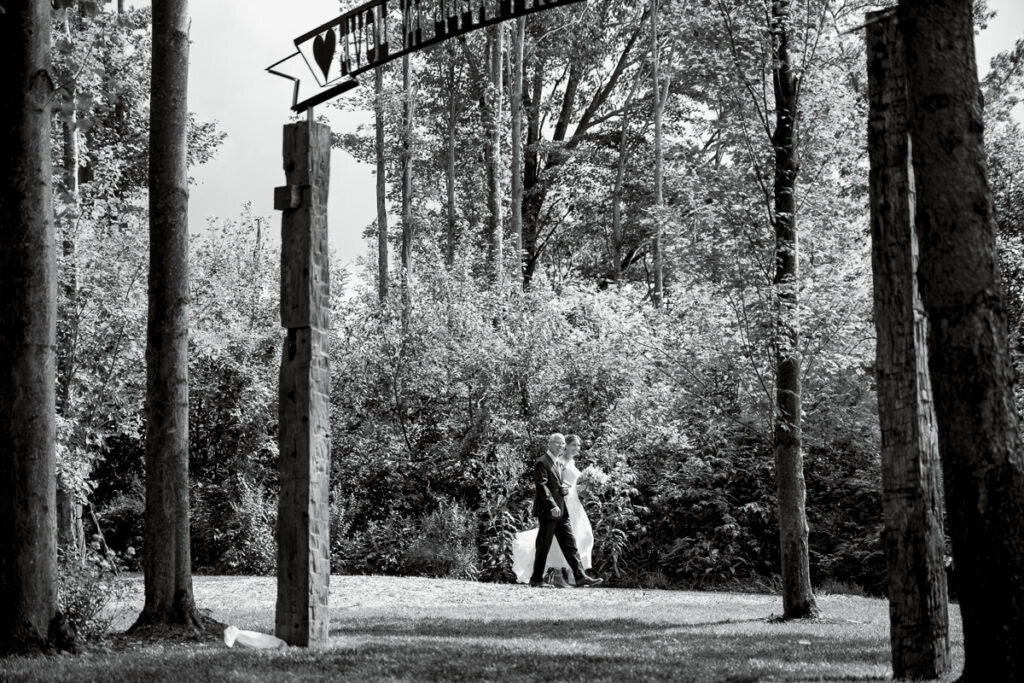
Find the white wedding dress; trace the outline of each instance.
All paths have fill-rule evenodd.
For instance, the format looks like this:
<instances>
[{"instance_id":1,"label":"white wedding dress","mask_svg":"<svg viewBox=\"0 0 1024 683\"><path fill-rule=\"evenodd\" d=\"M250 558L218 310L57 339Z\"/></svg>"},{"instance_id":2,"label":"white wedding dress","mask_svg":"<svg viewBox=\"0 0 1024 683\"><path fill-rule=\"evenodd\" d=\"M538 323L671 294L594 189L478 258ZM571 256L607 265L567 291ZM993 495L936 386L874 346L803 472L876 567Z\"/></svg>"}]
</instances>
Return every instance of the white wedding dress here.
<instances>
[{"instance_id":1,"label":"white wedding dress","mask_svg":"<svg viewBox=\"0 0 1024 683\"><path fill-rule=\"evenodd\" d=\"M580 473L572 461L566 464L562 476L563 482L571 486L565 500L570 522L579 553L583 570L592 568L592 553L594 542L592 526L578 495L577 484ZM538 529L536 528L517 533L513 543L513 569L518 583L529 583L533 570ZM546 568L568 568L569 566L556 539L553 539L547 560ZM570 581L575 582L570 570Z\"/></svg>"}]
</instances>

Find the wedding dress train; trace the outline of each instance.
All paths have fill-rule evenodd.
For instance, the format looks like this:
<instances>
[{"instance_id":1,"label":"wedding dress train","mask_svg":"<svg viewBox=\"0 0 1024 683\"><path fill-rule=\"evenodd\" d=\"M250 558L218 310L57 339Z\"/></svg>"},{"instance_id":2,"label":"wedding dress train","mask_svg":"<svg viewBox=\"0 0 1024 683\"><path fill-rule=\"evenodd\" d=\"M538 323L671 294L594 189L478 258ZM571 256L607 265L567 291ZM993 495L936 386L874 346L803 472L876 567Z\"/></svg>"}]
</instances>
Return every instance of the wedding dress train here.
<instances>
[{"instance_id":1,"label":"wedding dress train","mask_svg":"<svg viewBox=\"0 0 1024 683\"><path fill-rule=\"evenodd\" d=\"M571 487L565 499L568 515L581 560L581 567L585 570L592 568L592 553L594 542L593 530L577 492L577 482L580 472L571 461L566 466L562 476L563 481ZM513 571L518 583L529 583L532 574L536 549L537 527L517 533L513 543ZM559 569L569 567L557 541L553 540L548 556L546 567ZM572 583L574 579L570 570L569 579Z\"/></svg>"}]
</instances>

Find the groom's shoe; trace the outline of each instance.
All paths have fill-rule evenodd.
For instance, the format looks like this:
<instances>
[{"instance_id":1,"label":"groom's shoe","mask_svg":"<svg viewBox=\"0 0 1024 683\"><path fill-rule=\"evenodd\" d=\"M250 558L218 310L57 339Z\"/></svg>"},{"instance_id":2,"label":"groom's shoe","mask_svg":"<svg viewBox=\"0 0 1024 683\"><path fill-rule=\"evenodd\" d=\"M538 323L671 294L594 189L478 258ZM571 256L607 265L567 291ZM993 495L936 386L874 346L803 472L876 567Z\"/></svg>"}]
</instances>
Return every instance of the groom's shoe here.
<instances>
[{"instance_id":1,"label":"groom's shoe","mask_svg":"<svg viewBox=\"0 0 1024 683\"><path fill-rule=\"evenodd\" d=\"M543 580L537 581L531 579L529 583L529 587L534 588L539 588L550 587L550 585L545 583Z\"/></svg>"},{"instance_id":2,"label":"groom's shoe","mask_svg":"<svg viewBox=\"0 0 1024 683\"><path fill-rule=\"evenodd\" d=\"M555 571L552 576L551 585L556 588L567 588L571 586L567 579L565 574L560 571Z\"/></svg>"},{"instance_id":3,"label":"groom's shoe","mask_svg":"<svg viewBox=\"0 0 1024 683\"><path fill-rule=\"evenodd\" d=\"M584 574L576 578L576 587L589 587L596 586L602 583L604 579L599 577L594 577Z\"/></svg>"}]
</instances>

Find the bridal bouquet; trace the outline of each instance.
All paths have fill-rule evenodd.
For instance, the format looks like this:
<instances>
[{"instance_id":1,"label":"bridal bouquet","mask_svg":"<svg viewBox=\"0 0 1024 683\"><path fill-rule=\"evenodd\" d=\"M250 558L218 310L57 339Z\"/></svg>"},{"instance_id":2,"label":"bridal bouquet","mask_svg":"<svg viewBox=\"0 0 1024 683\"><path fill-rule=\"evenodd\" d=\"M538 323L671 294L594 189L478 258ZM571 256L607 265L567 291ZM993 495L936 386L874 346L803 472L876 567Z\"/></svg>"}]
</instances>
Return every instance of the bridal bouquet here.
<instances>
[{"instance_id":1,"label":"bridal bouquet","mask_svg":"<svg viewBox=\"0 0 1024 683\"><path fill-rule=\"evenodd\" d=\"M609 475L594 465L590 465L581 472L576 485L583 487L593 487L591 486L601 487L607 484L610 478Z\"/></svg>"}]
</instances>

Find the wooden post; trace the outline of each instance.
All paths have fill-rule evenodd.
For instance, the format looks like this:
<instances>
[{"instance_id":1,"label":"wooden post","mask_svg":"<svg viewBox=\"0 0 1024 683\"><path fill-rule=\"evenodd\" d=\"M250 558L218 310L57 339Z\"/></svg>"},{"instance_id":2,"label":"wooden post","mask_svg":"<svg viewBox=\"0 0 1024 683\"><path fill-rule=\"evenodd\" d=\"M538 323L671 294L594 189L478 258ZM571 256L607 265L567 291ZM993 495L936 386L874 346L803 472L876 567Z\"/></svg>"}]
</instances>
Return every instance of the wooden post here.
<instances>
[{"instance_id":1,"label":"wooden post","mask_svg":"<svg viewBox=\"0 0 1024 683\"><path fill-rule=\"evenodd\" d=\"M883 12L869 15L868 38L870 192L875 321L877 332L877 379L882 446L881 457L885 530L883 537L887 563L891 642L894 678L928 679L940 677L950 666L939 451L928 367L927 340L928 325L917 283L918 242L914 226L915 194L911 160L911 142L906 122L907 91L902 39L896 14Z\"/></svg>"},{"instance_id":2,"label":"wooden post","mask_svg":"<svg viewBox=\"0 0 1024 683\"><path fill-rule=\"evenodd\" d=\"M329 625L328 598L330 568L328 495L330 454L328 337L329 325L329 269L327 239L327 200L329 180L330 134L329 127L309 121L285 125L283 152L287 186L275 188L275 209L282 211L281 319L287 334L282 355L279 392L280 490L277 536L278 540L278 595L276 609L276 635L293 646L327 645Z\"/></svg>"}]
</instances>

